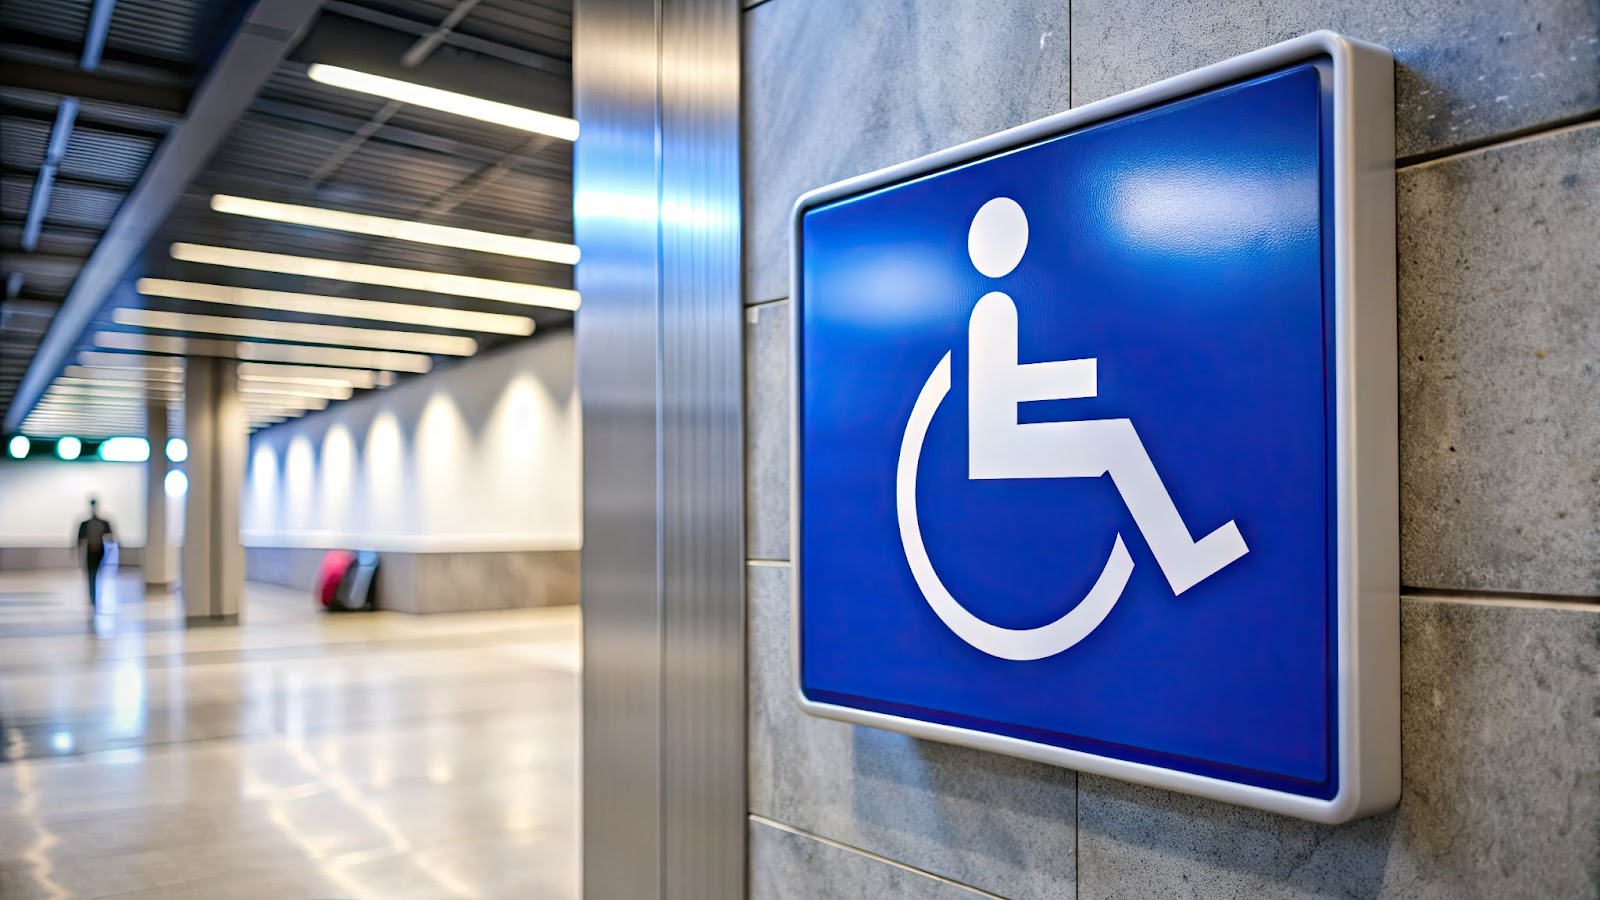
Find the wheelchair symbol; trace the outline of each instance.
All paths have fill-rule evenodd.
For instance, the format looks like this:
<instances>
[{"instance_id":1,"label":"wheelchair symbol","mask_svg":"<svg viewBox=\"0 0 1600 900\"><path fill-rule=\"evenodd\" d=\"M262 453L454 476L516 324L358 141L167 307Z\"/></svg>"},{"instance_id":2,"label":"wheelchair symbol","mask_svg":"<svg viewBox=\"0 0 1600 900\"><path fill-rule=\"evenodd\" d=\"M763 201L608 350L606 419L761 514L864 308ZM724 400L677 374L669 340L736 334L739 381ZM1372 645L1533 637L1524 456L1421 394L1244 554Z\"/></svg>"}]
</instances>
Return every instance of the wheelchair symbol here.
<instances>
[{"instance_id":1,"label":"wheelchair symbol","mask_svg":"<svg viewBox=\"0 0 1600 900\"><path fill-rule=\"evenodd\" d=\"M1097 478L1108 473L1176 596L1180 595L1249 552L1233 520L1194 541L1129 418L1019 424L1017 404L1030 401L1090 398L1097 396L1096 358L1018 363L1018 312L1010 296L995 290L980 299L969 318L969 479ZM1099 576L1080 603L1057 620L1036 628L1013 629L996 626L970 613L945 587L931 563L921 535L916 500L918 464L929 425L950 387L951 354L947 352L922 386L905 428L897 466L897 515L902 544L914 578L933 611L958 636L978 650L1002 659L1035 660L1057 655L1081 641L1103 622L1124 591L1135 564L1118 533ZM1002 196L986 203L975 216L968 235L969 257L980 273L993 279L1009 274L1021 260L1028 243L1028 223L1021 206Z\"/></svg>"}]
</instances>

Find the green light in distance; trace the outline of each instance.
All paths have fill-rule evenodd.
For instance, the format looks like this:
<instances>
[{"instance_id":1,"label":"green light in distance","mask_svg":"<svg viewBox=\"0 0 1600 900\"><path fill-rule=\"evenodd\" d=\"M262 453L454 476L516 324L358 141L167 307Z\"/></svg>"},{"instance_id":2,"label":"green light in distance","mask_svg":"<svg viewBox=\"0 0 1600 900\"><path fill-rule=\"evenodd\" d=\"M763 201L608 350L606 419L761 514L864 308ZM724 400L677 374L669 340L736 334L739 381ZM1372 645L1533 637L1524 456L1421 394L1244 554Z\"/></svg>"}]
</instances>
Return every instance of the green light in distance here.
<instances>
[{"instance_id":1,"label":"green light in distance","mask_svg":"<svg viewBox=\"0 0 1600 900\"><path fill-rule=\"evenodd\" d=\"M113 437L102 442L98 450L98 454L102 460L116 462L142 462L149 458L149 444L143 437Z\"/></svg>"},{"instance_id":2,"label":"green light in distance","mask_svg":"<svg viewBox=\"0 0 1600 900\"><path fill-rule=\"evenodd\" d=\"M24 459L29 453L31 444L28 438L22 435L18 435L11 438L8 445L9 452L12 457L16 459Z\"/></svg>"},{"instance_id":3,"label":"green light in distance","mask_svg":"<svg viewBox=\"0 0 1600 900\"><path fill-rule=\"evenodd\" d=\"M165 452L168 460L172 462L184 462L188 457L188 450L186 442L183 438L172 438L167 441Z\"/></svg>"}]
</instances>

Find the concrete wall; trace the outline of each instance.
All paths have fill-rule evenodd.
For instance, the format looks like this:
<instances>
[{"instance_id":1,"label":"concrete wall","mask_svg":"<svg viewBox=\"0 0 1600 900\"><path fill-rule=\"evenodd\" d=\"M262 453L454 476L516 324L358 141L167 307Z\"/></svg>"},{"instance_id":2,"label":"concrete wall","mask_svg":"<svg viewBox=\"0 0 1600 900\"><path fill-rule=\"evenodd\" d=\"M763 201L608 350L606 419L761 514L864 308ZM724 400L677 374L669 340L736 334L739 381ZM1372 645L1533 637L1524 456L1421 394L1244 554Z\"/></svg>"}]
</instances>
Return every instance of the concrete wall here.
<instances>
[{"instance_id":1,"label":"concrete wall","mask_svg":"<svg viewBox=\"0 0 1600 900\"><path fill-rule=\"evenodd\" d=\"M244 493L243 533L249 578L309 590L324 550L336 548L376 550L380 555L378 593L384 607L409 612L443 612L576 602L576 565L569 562L581 545L581 434L571 332L539 337L257 433L252 441Z\"/></svg>"},{"instance_id":2,"label":"concrete wall","mask_svg":"<svg viewBox=\"0 0 1600 900\"><path fill-rule=\"evenodd\" d=\"M380 562L373 590L378 604L386 610L419 614L570 605L579 603L579 550L525 550L521 551L429 552L379 551ZM326 549L250 547L244 548L249 579L313 592L316 572Z\"/></svg>"},{"instance_id":3,"label":"concrete wall","mask_svg":"<svg viewBox=\"0 0 1600 900\"><path fill-rule=\"evenodd\" d=\"M1009 897L1600 897L1600 490L1600 8L1587 0L1356 2L1199 0L1176 5L1139 0L765 0L746 9L745 96L751 885L755 897L972 896L969 888ZM1085 103L1317 28L1331 28L1396 50L1402 439L1404 799L1396 812L1346 826L1324 827L1073 772L803 716L792 701L788 659L787 211L802 191Z\"/></svg>"}]
</instances>

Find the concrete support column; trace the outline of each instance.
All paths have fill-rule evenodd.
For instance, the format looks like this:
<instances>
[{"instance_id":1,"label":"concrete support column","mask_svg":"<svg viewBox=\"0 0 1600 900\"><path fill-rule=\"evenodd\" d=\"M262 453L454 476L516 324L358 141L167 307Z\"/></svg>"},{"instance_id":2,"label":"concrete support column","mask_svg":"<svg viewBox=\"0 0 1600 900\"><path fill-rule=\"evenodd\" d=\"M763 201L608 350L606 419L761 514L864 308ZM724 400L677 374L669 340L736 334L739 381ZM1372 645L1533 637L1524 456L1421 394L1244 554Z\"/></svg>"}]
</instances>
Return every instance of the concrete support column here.
<instances>
[{"instance_id":1,"label":"concrete support column","mask_svg":"<svg viewBox=\"0 0 1600 900\"><path fill-rule=\"evenodd\" d=\"M175 576L170 550L167 496L165 492L165 480L170 467L166 453L169 431L168 405L165 399L150 399L146 407L146 435L150 451L147 464L145 541L142 566L146 587L163 590L171 586Z\"/></svg>"},{"instance_id":2,"label":"concrete support column","mask_svg":"<svg viewBox=\"0 0 1600 900\"><path fill-rule=\"evenodd\" d=\"M241 610L244 576L244 556L239 534L242 491L248 433L246 419L237 388L236 362L224 359L199 357L187 360L184 382L184 434L188 447L185 534L182 564L182 600L188 625L236 624Z\"/></svg>"}]
</instances>

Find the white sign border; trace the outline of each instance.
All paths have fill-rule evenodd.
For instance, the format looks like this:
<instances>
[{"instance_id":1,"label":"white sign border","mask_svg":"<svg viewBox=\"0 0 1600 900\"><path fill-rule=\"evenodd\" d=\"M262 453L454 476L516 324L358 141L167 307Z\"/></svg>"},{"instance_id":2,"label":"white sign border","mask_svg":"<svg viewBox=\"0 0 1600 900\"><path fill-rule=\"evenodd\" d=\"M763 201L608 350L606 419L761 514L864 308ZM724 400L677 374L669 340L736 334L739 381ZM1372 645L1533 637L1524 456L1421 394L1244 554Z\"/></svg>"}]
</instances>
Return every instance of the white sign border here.
<instances>
[{"instance_id":1,"label":"white sign border","mask_svg":"<svg viewBox=\"0 0 1600 900\"><path fill-rule=\"evenodd\" d=\"M791 305L791 647L793 688L799 705L809 714L1004 754L1329 824L1384 812L1397 804L1400 793L1400 721L1398 381L1397 377L1393 59L1387 49L1327 31L1319 31L913 160L807 192L797 200L791 215L790 301ZM803 215L811 208L1224 85L1320 58L1330 58L1333 69L1334 278L1337 520L1337 795L1320 799L973 730L809 700L801 688L801 449L799 425Z\"/></svg>"}]
</instances>

